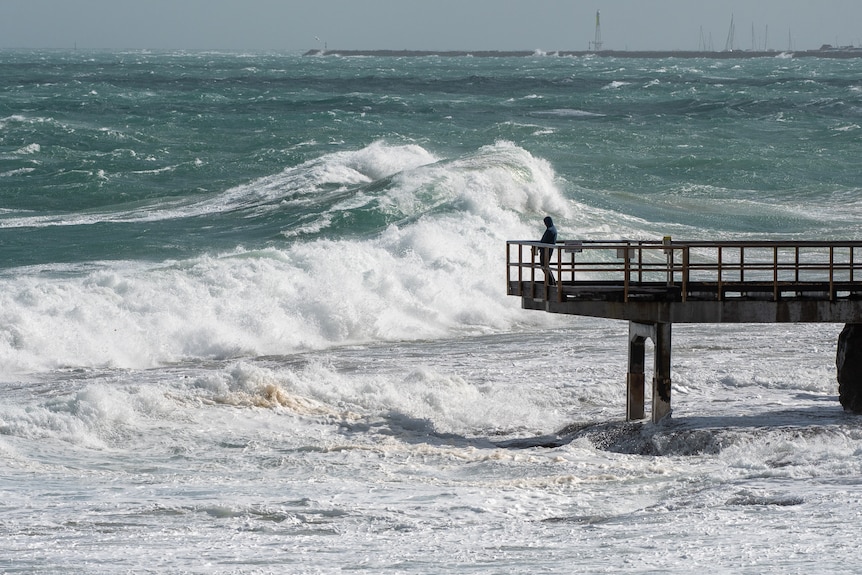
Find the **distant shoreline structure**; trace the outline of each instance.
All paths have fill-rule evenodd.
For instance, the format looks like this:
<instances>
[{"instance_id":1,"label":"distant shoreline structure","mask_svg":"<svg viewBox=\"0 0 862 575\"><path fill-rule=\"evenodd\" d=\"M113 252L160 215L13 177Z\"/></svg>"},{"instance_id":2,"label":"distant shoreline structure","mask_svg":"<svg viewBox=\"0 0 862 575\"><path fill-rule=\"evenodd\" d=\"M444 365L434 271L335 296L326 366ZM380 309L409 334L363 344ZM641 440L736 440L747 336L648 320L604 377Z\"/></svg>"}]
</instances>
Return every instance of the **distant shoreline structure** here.
<instances>
[{"instance_id":1,"label":"distant shoreline structure","mask_svg":"<svg viewBox=\"0 0 862 575\"><path fill-rule=\"evenodd\" d=\"M385 49L367 50L328 50L313 49L306 52L304 56L341 56L345 57L358 56L385 57L425 57L429 56L450 57L525 57L538 56L583 57L589 56L627 58L698 58L721 59L770 58L794 58L807 57L841 59L862 57L862 48L842 49L822 48L817 50L767 51L746 51L742 50L726 51L705 51L683 50L648 51L609 50L591 51L485 51L481 50L463 51L389 50Z\"/></svg>"}]
</instances>

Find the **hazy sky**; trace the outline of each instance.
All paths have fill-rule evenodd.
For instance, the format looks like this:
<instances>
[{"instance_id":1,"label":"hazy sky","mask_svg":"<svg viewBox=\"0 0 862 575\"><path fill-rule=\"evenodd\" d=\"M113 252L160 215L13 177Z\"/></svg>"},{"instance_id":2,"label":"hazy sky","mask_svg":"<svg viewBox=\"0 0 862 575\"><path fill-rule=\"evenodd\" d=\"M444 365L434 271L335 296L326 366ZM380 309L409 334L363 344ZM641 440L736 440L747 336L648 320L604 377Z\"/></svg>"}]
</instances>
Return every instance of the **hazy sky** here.
<instances>
[{"instance_id":1,"label":"hazy sky","mask_svg":"<svg viewBox=\"0 0 862 575\"><path fill-rule=\"evenodd\" d=\"M716 50L725 50L732 16L735 24L735 49L767 48L780 50L817 48L824 44L862 46L862 0L320 0L0 0L0 48L152 49L306 50L311 48L453 50L585 50L594 38L596 10L600 10L603 48L624 50L665 49L698 50L704 43Z\"/></svg>"}]
</instances>

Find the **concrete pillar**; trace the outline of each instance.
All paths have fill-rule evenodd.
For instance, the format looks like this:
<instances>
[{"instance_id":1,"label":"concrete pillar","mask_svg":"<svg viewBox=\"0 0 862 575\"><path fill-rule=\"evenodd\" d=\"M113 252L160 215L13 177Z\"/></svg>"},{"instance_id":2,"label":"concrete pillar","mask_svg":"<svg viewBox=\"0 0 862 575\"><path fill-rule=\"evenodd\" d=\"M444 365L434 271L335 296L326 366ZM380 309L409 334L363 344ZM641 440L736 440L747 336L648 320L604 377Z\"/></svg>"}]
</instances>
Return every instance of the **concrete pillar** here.
<instances>
[{"instance_id":1,"label":"concrete pillar","mask_svg":"<svg viewBox=\"0 0 862 575\"><path fill-rule=\"evenodd\" d=\"M632 331L632 323L630 323L629 352L629 361L627 377L627 390L626 417L627 421L644 419L645 414L645 379L644 375L645 365L645 340Z\"/></svg>"},{"instance_id":2,"label":"concrete pillar","mask_svg":"<svg viewBox=\"0 0 862 575\"><path fill-rule=\"evenodd\" d=\"M842 406L846 411L853 412L858 414L862 413L862 324L846 324L839 336L837 345L836 358L837 377L839 385L839 399Z\"/></svg>"},{"instance_id":3,"label":"concrete pillar","mask_svg":"<svg viewBox=\"0 0 862 575\"><path fill-rule=\"evenodd\" d=\"M670 415L671 411L671 323L660 323L654 325L654 334L653 339L655 346L654 372L652 402L652 421L657 422Z\"/></svg>"},{"instance_id":4,"label":"concrete pillar","mask_svg":"<svg viewBox=\"0 0 862 575\"><path fill-rule=\"evenodd\" d=\"M627 420L643 419L645 409L645 340L649 338L654 342L654 373L652 391L652 411L651 420L656 423L671 413L671 379L670 375L671 365L671 323L648 324L636 322L629 322L629 361L627 377L627 407L626 416Z\"/></svg>"}]
</instances>

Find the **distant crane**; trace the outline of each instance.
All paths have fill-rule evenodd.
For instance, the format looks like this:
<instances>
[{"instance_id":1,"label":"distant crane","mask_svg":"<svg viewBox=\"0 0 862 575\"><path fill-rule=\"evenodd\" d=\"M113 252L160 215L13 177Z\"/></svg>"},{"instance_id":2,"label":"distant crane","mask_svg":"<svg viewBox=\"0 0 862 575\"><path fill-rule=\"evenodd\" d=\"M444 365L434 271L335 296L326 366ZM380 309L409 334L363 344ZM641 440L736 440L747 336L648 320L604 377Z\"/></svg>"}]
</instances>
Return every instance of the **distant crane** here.
<instances>
[{"instance_id":1,"label":"distant crane","mask_svg":"<svg viewBox=\"0 0 862 575\"><path fill-rule=\"evenodd\" d=\"M597 52L601 51L603 42L602 41L601 36L600 15L600 11L597 10L596 14L595 35L594 41L592 43L592 50Z\"/></svg>"}]
</instances>

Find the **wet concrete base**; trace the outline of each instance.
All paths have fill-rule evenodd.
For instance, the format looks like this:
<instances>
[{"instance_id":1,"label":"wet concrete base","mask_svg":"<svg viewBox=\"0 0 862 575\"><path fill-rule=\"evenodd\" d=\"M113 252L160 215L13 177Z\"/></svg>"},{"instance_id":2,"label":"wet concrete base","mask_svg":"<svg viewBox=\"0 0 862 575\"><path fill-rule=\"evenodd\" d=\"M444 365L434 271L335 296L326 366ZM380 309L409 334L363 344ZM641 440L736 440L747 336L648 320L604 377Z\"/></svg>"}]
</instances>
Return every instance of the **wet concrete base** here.
<instances>
[{"instance_id":1,"label":"wet concrete base","mask_svg":"<svg viewBox=\"0 0 862 575\"><path fill-rule=\"evenodd\" d=\"M856 413L862 413L862 324L846 324L839 336L837 345L836 360L837 376L839 384L839 400L844 409Z\"/></svg>"}]
</instances>

